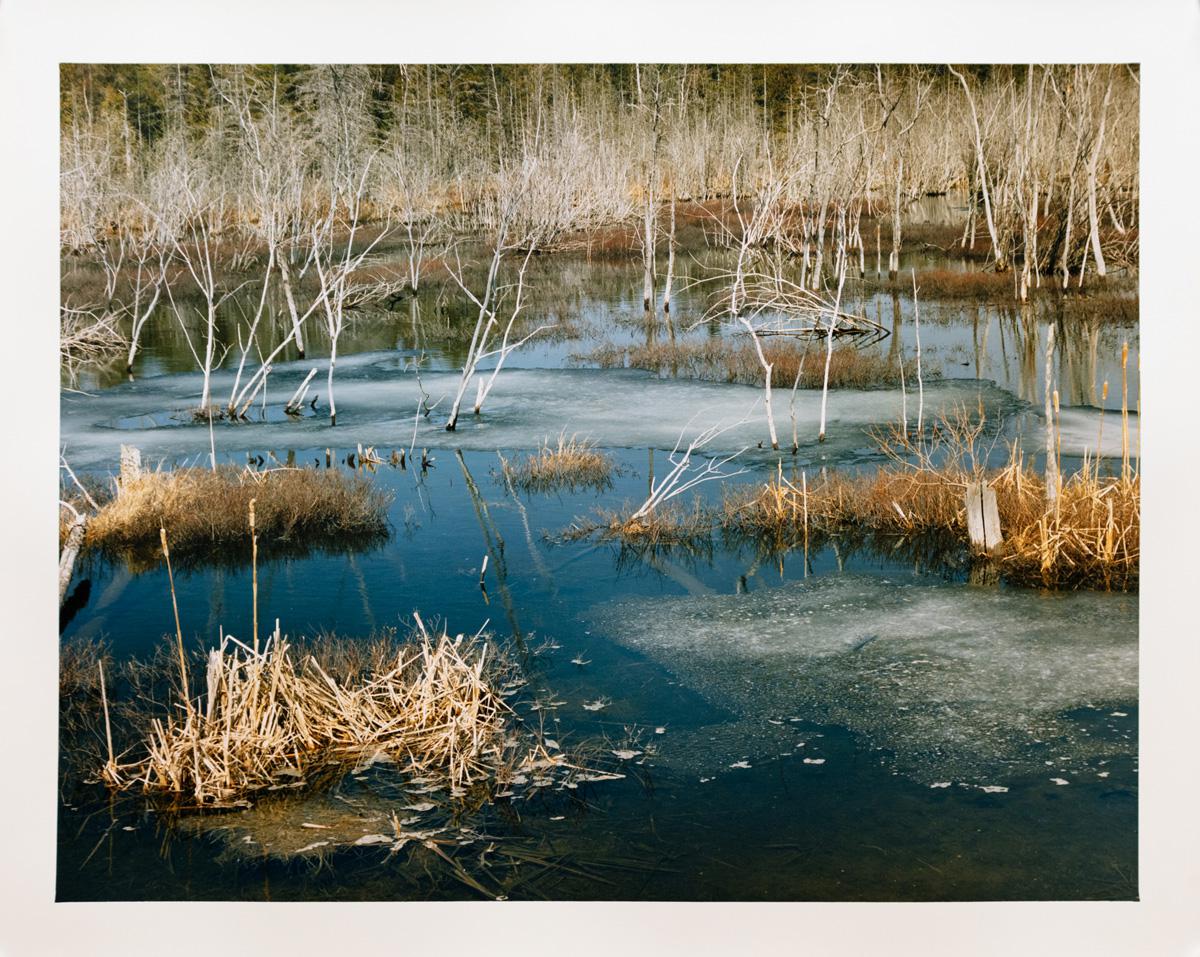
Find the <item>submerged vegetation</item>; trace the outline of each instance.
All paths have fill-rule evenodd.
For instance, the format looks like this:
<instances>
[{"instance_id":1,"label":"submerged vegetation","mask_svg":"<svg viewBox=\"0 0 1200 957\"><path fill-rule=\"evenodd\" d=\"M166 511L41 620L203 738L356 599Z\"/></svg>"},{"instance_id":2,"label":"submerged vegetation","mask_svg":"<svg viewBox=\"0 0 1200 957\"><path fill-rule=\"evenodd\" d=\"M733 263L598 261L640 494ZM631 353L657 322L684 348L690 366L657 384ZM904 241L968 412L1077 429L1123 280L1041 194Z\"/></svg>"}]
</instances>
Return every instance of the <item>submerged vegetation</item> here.
<instances>
[{"instance_id":1,"label":"submerged vegetation","mask_svg":"<svg viewBox=\"0 0 1200 957\"><path fill-rule=\"evenodd\" d=\"M573 491L584 488L606 489L610 486L614 467L611 457L597 450L591 441L573 435L569 438L563 433L558 437L556 446L551 447L547 439L537 451L514 463L503 459L502 466L505 478L525 492L541 492L565 489Z\"/></svg>"}]
</instances>

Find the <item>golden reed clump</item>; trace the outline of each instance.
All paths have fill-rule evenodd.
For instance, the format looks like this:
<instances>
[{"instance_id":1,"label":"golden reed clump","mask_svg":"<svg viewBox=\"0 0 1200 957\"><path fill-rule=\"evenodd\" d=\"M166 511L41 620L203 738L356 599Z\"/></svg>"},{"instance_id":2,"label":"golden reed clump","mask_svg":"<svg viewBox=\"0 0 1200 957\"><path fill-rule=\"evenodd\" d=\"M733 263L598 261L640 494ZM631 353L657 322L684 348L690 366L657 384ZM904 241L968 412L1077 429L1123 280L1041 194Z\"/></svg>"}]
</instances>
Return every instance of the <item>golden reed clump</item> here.
<instances>
[{"instance_id":1,"label":"golden reed clump","mask_svg":"<svg viewBox=\"0 0 1200 957\"><path fill-rule=\"evenodd\" d=\"M247 804L248 798L262 791L301 784L321 772L385 756L407 771L442 777L451 788L465 788L505 767L510 760L509 707L498 688L508 669L482 636L431 635L418 617L418 629L411 642L381 642L334 654L329 639L309 648L293 646L277 629L259 649L227 635L206 657L202 694L183 694L164 715L139 714L144 754L128 762L110 756L100 776L114 790L138 790L181 806L227 807ZM190 680L181 658L182 683Z\"/></svg>"},{"instance_id":2,"label":"golden reed clump","mask_svg":"<svg viewBox=\"0 0 1200 957\"><path fill-rule=\"evenodd\" d=\"M504 476L524 492L540 492L564 489L573 491L582 488L604 489L610 487L614 466L609 456L597 450L589 440L581 440L573 435L568 439L564 433L558 437L557 445L553 447L546 440L535 453L516 463L503 460Z\"/></svg>"},{"instance_id":3,"label":"golden reed clump","mask_svg":"<svg viewBox=\"0 0 1200 957\"><path fill-rule=\"evenodd\" d=\"M1004 541L992 556L1003 579L1016 584L1061 588L1136 589L1138 581L1140 514L1140 476L1129 471L1117 477L1102 477L1087 467L1063 482L1055 506L1048 506L1043 478L1016 459L1003 469L973 472L951 464L941 468L888 466L871 475L848 476L832 473L805 488L781 475L747 493L731 495L725 502L724 523L728 529L799 543L805 533L816 536L849 531L902 535L948 533L969 548L964 499L968 482L987 481L995 491Z\"/></svg>"},{"instance_id":4,"label":"golden reed clump","mask_svg":"<svg viewBox=\"0 0 1200 957\"><path fill-rule=\"evenodd\" d=\"M161 527L168 528L172 547L182 551L206 545L248 542L250 533L246 518L251 499L257 500L257 532L264 542L319 537L377 534L385 530L388 496L363 477L335 469L285 468L260 471L224 466L214 470L194 466L166 471L144 471L123 480L118 494L102 505L89 522L84 547L114 549L157 546Z\"/></svg>"}]
</instances>

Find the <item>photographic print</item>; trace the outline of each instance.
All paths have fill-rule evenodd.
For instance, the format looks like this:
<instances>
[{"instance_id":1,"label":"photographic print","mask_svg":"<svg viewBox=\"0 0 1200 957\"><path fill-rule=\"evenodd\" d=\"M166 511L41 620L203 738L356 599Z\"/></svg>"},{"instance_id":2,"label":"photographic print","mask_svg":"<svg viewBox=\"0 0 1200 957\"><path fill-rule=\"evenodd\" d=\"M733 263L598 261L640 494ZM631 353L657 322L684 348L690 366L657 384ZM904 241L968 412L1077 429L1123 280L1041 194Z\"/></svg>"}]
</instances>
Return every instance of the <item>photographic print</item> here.
<instances>
[{"instance_id":1,"label":"photographic print","mask_svg":"<svg viewBox=\"0 0 1200 957\"><path fill-rule=\"evenodd\" d=\"M1141 67L1136 63L558 63L258 64L62 62L60 69L59 687L56 897L58 901L1133 901L1139 899L1140 221Z\"/></svg>"}]
</instances>

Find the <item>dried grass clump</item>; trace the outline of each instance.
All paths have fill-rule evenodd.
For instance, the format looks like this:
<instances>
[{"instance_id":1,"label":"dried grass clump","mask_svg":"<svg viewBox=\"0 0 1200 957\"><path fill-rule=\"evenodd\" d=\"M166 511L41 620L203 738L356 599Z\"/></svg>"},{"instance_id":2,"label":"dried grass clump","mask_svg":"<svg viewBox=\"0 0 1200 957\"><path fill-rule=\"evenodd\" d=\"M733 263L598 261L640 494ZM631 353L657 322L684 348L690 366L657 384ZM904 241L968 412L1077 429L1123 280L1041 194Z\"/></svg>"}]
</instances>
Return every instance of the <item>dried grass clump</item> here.
<instances>
[{"instance_id":1,"label":"dried grass clump","mask_svg":"<svg viewBox=\"0 0 1200 957\"><path fill-rule=\"evenodd\" d=\"M170 471L146 471L123 479L119 494L101 506L88 525L86 546L107 549L157 547L161 526L169 530L172 547L181 551L219 544L244 543L251 539L247 516L251 499L256 501L258 539L265 545L317 538L338 539L385 534L388 496L363 477L334 470L284 468L262 471L224 466L215 471L194 466Z\"/></svg>"},{"instance_id":2,"label":"dried grass clump","mask_svg":"<svg viewBox=\"0 0 1200 957\"><path fill-rule=\"evenodd\" d=\"M845 476L832 473L805 489L781 475L750 493L727 498L723 522L728 530L797 543L805 536L853 532L911 537L934 533L948 533L965 550L969 548L963 495L969 482L986 481L995 489L1004 542L992 556L1003 578L1012 583L1057 588L1137 589L1140 518L1140 476L1127 470L1120 477L1102 477L1088 467L1063 482L1055 507L1047 507L1044 480L1015 456L1005 469L971 471L954 462L941 466L888 466L869 476Z\"/></svg>"},{"instance_id":3,"label":"dried grass clump","mask_svg":"<svg viewBox=\"0 0 1200 957\"><path fill-rule=\"evenodd\" d=\"M963 245L962 226L940 223L905 223L902 228L901 249L907 252L939 252L952 259L986 262L992 258L992 249L985 237L971 245ZM882 261L886 267L886 250L890 249L892 242L892 222L890 216L880 220L864 215L860 229L867 246L868 260L874 250L877 223L880 227L879 240L883 252Z\"/></svg>"},{"instance_id":4,"label":"dried grass clump","mask_svg":"<svg viewBox=\"0 0 1200 957\"><path fill-rule=\"evenodd\" d=\"M638 368L665 375L710 381L759 385L763 382L763 370L753 343L724 339L708 339L700 341L681 341L618 346L608 343L579 358L605 368ZM801 345L793 341L767 340L763 343L764 356L772 365L772 386L791 390L799 376L798 389L821 389L824 381L825 349L819 344ZM874 388L899 385L901 381L900 363L880 354L848 346L833 349L830 360L829 388ZM916 380L916 363L908 359L903 373L906 380ZM926 363L923 369L925 379L937 376L939 371Z\"/></svg>"},{"instance_id":5,"label":"dried grass clump","mask_svg":"<svg viewBox=\"0 0 1200 957\"><path fill-rule=\"evenodd\" d=\"M493 775L510 761L509 708L500 689L507 669L480 635L451 637L444 631L432 637L418 620L418 631L411 643L376 645L364 655L341 658L341 679L333 677L315 655L293 645L277 631L259 650L228 636L207 657L204 692L197 698L184 697L167 716L143 716L145 756L127 764L111 759L100 775L115 790L137 789L182 805L201 807L237 807L257 792L300 786L319 773L386 757L412 773L441 777L451 789L462 789Z\"/></svg>"},{"instance_id":6,"label":"dried grass clump","mask_svg":"<svg viewBox=\"0 0 1200 957\"><path fill-rule=\"evenodd\" d=\"M1069 318L1079 319L1085 321L1111 323L1118 325L1134 325L1139 321L1140 309L1140 300L1138 296L1118 289L1108 291L1100 291L1093 294L1080 296L1065 296L1063 300L1064 315Z\"/></svg>"},{"instance_id":7,"label":"dried grass clump","mask_svg":"<svg viewBox=\"0 0 1200 957\"><path fill-rule=\"evenodd\" d=\"M995 299L1012 298L1014 294L1013 276L1010 272L999 273L993 271L971 270L931 269L918 272L916 281L923 299L951 299L966 298ZM899 279L895 284L901 291L911 292L911 284Z\"/></svg>"},{"instance_id":8,"label":"dried grass clump","mask_svg":"<svg viewBox=\"0 0 1200 957\"><path fill-rule=\"evenodd\" d=\"M644 547L692 546L709 541L718 518L696 497L689 509L671 504L657 508L640 517L629 518L630 508L619 511L599 510L592 519L576 521L563 535L564 539L571 541L597 536L604 541L616 541L626 545Z\"/></svg>"},{"instance_id":9,"label":"dried grass clump","mask_svg":"<svg viewBox=\"0 0 1200 957\"><path fill-rule=\"evenodd\" d=\"M61 644L59 656L59 692L61 700L100 699L100 669L107 666L108 672L112 671L111 652L104 642L89 639L74 639Z\"/></svg>"},{"instance_id":10,"label":"dried grass clump","mask_svg":"<svg viewBox=\"0 0 1200 957\"><path fill-rule=\"evenodd\" d=\"M525 492L541 492L563 489L574 491L581 488L607 489L611 486L614 464L608 455L598 451L589 440L561 434L553 448L546 440L536 452L517 464L502 460L505 477Z\"/></svg>"},{"instance_id":11,"label":"dried grass clump","mask_svg":"<svg viewBox=\"0 0 1200 957\"><path fill-rule=\"evenodd\" d=\"M1009 469L999 475L998 499L1000 494L1002 523L1007 511L1010 523L1001 555L1001 571L1008 580L1025 584L1039 584L1049 587L1086 587L1125 590L1137 589L1140 551L1140 475L1127 471L1119 477L1101 478L1088 468L1071 476L1061 487L1056 508L1047 510L1037 496L1045 491L1030 481L1031 473L1019 478Z\"/></svg>"}]
</instances>

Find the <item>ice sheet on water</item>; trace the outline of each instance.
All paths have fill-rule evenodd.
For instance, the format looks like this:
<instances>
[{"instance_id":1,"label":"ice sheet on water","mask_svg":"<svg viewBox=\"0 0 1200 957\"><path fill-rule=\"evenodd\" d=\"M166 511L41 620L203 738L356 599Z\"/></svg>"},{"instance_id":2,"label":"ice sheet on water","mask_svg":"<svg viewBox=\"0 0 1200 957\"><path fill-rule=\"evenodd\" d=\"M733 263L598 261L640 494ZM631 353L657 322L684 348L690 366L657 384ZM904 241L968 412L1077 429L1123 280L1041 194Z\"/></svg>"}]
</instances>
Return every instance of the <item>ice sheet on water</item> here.
<instances>
[{"instance_id":1,"label":"ice sheet on water","mask_svg":"<svg viewBox=\"0 0 1200 957\"><path fill-rule=\"evenodd\" d=\"M443 426L459 378L456 372L423 372L420 381L438 407L418 424L417 447L478 449L529 448L563 431L587 436L604 448L671 448L690 421L694 432L721 421L732 423L750 413L748 421L720 437L709 449L723 453L767 440L760 390L749 386L659 379L635 370L560 370L513 369L502 372L481 417L471 415L472 386L457 432L447 433ZM339 360L335 386L339 426L330 430L326 414L288 421L214 424L217 453L371 445L381 449L407 447L412 440L414 415L421 393L415 373L397 369L393 353L372 353ZM137 444L148 459L207 455L209 444L207 424L129 430L130 421L152 422L146 414L197 405L203 381L197 373L140 379L91 396L64 393L61 404L62 439L74 467L107 467L116 461L120 443ZM804 391L796 397L802 454L832 462L853 457L873 445L865 429L899 420L902 399L897 390L837 390L829 393L827 443L817 446L820 392ZM1015 408L1013 396L989 384L959 380L931 385L925 389L925 416L959 405L975 408L981 399L991 415ZM281 407L312 366L299 362L278 366L270 378L268 404ZM791 434L787 399L776 393L775 413L782 440ZM328 410L324 369L312 382L309 394L320 394L319 413ZM233 379L227 372L213 376L213 396L227 397ZM910 395L909 413L916 414Z\"/></svg>"},{"instance_id":2,"label":"ice sheet on water","mask_svg":"<svg viewBox=\"0 0 1200 957\"><path fill-rule=\"evenodd\" d=\"M1098 447L1100 456L1112 458L1121 458L1123 441L1121 413L1079 406L1062 408L1059 415L1059 434L1062 452L1069 455L1095 455ZM1136 455L1139 445L1139 416L1132 411L1128 416L1129 443L1130 455ZM1044 433L1036 437L1030 432L1027 436L1027 447L1044 448ZM1039 437L1042 445L1036 445Z\"/></svg>"},{"instance_id":3,"label":"ice sheet on water","mask_svg":"<svg viewBox=\"0 0 1200 957\"><path fill-rule=\"evenodd\" d=\"M1137 693L1137 597L1084 593L1054 595L948 585L902 584L867 576L839 576L792 583L747 594L672 598L644 598L599 607L589 614L596 628L664 665L685 684L737 717L732 723L664 739L658 760L706 773L748 756L776 753L797 732L774 722L787 717L847 727L875 746L893 751L896 768L926 783L949 780L992 785L1042 767L1044 747L1066 747L1076 762L1132 752L1131 739L1090 735L1068 710L1133 701Z\"/></svg>"}]
</instances>

